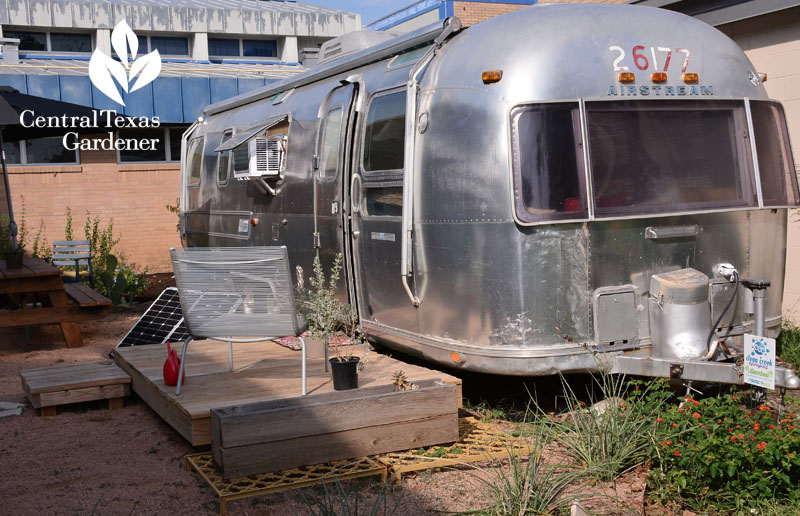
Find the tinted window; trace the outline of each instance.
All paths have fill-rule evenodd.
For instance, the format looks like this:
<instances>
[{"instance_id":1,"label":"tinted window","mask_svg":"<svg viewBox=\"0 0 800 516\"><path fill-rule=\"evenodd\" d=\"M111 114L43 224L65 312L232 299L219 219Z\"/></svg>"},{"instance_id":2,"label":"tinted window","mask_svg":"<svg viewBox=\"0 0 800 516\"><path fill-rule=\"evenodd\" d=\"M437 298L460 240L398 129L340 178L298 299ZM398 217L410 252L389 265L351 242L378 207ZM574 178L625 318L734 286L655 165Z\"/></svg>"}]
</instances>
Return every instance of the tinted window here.
<instances>
[{"instance_id":1,"label":"tinted window","mask_svg":"<svg viewBox=\"0 0 800 516\"><path fill-rule=\"evenodd\" d=\"M365 137L364 166L365 171L395 170L404 169L404 148L405 126L406 93L403 91L374 98L370 105L369 110Z\"/></svg>"},{"instance_id":2,"label":"tinted window","mask_svg":"<svg viewBox=\"0 0 800 516\"><path fill-rule=\"evenodd\" d=\"M91 36L87 34L59 33L50 33L51 51L78 52L91 52Z\"/></svg>"},{"instance_id":3,"label":"tinted window","mask_svg":"<svg viewBox=\"0 0 800 516\"><path fill-rule=\"evenodd\" d=\"M46 45L46 33L34 32L4 31L2 35L6 38L13 38L20 39L19 50L38 51L43 51L47 50Z\"/></svg>"},{"instance_id":4,"label":"tinted window","mask_svg":"<svg viewBox=\"0 0 800 516\"><path fill-rule=\"evenodd\" d=\"M254 40L244 39L242 42L242 48L243 56L250 57L277 57L277 43L273 40Z\"/></svg>"},{"instance_id":5,"label":"tinted window","mask_svg":"<svg viewBox=\"0 0 800 516\"><path fill-rule=\"evenodd\" d=\"M187 162L185 165L189 174L188 185L199 185L201 178L202 164L203 138L195 138L189 142L187 154Z\"/></svg>"},{"instance_id":6,"label":"tinted window","mask_svg":"<svg viewBox=\"0 0 800 516\"><path fill-rule=\"evenodd\" d=\"M77 151L73 150L69 150L64 147L62 137L46 137L26 140L26 163L31 164L66 163L78 163ZM72 138L72 145L75 145L75 138Z\"/></svg>"},{"instance_id":7,"label":"tinted window","mask_svg":"<svg viewBox=\"0 0 800 516\"><path fill-rule=\"evenodd\" d=\"M131 130L120 130L117 136L121 139L128 139L136 142L128 145L129 150L120 150L120 162L144 162L165 161L166 157L164 135L163 129L133 129ZM154 146L149 140L157 140ZM144 146L142 140L148 140ZM135 144L136 148L132 148ZM149 148L144 149L145 146Z\"/></svg>"},{"instance_id":8,"label":"tinted window","mask_svg":"<svg viewBox=\"0 0 800 516\"><path fill-rule=\"evenodd\" d=\"M680 101L671 102L623 101L587 103L587 115L594 195L597 216L698 210L715 208L752 206L756 204L749 153L742 136L747 128L742 102Z\"/></svg>"},{"instance_id":9,"label":"tinted window","mask_svg":"<svg viewBox=\"0 0 800 516\"><path fill-rule=\"evenodd\" d=\"M158 50L160 55L188 55L188 38L172 37L150 36L150 46L151 50Z\"/></svg>"},{"instance_id":10,"label":"tinted window","mask_svg":"<svg viewBox=\"0 0 800 516\"><path fill-rule=\"evenodd\" d=\"M5 159L7 164L21 164L20 146L19 142L4 142L3 147L5 154Z\"/></svg>"},{"instance_id":11,"label":"tinted window","mask_svg":"<svg viewBox=\"0 0 800 516\"><path fill-rule=\"evenodd\" d=\"M230 151L225 151L221 152L218 152L218 169L217 173L218 177L218 183L223 184L227 184L230 166ZM232 137L232 130L225 130L221 139L220 144L224 143Z\"/></svg>"},{"instance_id":12,"label":"tinted window","mask_svg":"<svg viewBox=\"0 0 800 516\"><path fill-rule=\"evenodd\" d=\"M515 207L518 218L524 222L534 222L588 217L583 192L582 160L578 152L579 132L580 123L577 103L560 103L519 107L512 112L513 166L515 182Z\"/></svg>"},{"instance_id":13,"label":"tinted window","mask_svg":"<svg viewBox=\"0 0 800 516\"><path fill-rule=\"evenodd\" d=\"M364 190L366 209L366 214L373 216L402 216L403 194L402 186L394 187L368 188Z\"/></svg>"},{"instance_id":14,"label":"tinted window","mask_svg":"<svg viewBox=\"0 0 800 516\"><path fill-rule=\"evenodd\" d=\"M210 56L240 56L239 40L237 39L209 38L208 41L208 52Z\"/></svg>"},{"instance_id":15,"label":"tinted window","mask_svg":"<svg viewBox=\"0 0 800 516\"><path fill-rule=\"evenodd\" d=\"M138 42L137 56L139 55L148 53L147 38L146 36L137 36Z\"/></svg>"},{"instance_id":16,"label":"tinted window","mask_svg":"<svg viewBox=\"0 0 800 516\"><path fill-rule=\"evenodd\" d=\"M167 131L169 131L170 143L170 161L179 161L181 158L181 144L183 132L185 131L185 127L181 127L179 128L171 128Z\"/></svg>"},{"instance_id":17,"label":"tinted window","mask_svg":"<svg viewBox=\"0 0 800 516\"><path fill-rule=\"evenodd\" d=\"M770 206L796 205L800 203L800 195L798 191L797 177L788 138L787 128L784 113L780 104L768 102L751 101L751 111L757 152L762 194L765 205Z\"/></svg>"},{"instance_id":18,"label":"tinted window","mask_svg":"<svg viewBox=\"0 0 800 516\"><path fill-rule=\"evenodd\" d=\"M323 139L322 156L322 164L320 172L320 177L324 179L334 178L336 176L338 161L338 154L343 112L341 106L330 111L327 116Z\"/></svg>"}]
</instances>

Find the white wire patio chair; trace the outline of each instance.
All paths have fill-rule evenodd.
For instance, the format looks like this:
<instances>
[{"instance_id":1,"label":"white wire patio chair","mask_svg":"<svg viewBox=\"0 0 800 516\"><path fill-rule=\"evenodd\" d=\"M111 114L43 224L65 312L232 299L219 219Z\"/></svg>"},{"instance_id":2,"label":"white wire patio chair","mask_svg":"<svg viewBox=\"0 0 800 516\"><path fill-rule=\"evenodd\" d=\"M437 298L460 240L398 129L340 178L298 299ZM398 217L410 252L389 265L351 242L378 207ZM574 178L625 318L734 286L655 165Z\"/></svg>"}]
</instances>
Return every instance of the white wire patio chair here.
<instances>
[{"instance_id":1,"label":"white wire patio chair","mask_svg":"<svg viewBox=\"0 0 800 516\"><path fill-rule=\"evenodd\" d=\"M223 247L170 249L174 272L182 309L189 336L184 343L175 396L179 396L188 345L195 338L205 338L227 342L229 347L229 369L233 370L232 342L255 342L290 336L298 337L301 343L302 355L302 395L307 393L306 343L301 335L307 327L305 320L297 314L286 246L263 247Z\"/></svg>"}]
</instances>

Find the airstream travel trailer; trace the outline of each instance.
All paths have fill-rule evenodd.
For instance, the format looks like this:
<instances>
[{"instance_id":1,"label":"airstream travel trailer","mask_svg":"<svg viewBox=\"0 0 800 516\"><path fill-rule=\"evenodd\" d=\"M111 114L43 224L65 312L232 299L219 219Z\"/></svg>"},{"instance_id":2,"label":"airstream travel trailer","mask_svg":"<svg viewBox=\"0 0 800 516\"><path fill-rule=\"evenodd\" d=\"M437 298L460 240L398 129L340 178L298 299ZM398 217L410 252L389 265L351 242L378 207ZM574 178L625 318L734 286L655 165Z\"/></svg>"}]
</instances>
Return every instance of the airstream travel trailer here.
<instances>
[{"instance_id":1,"label":"airstream travel trailer","mask_svg":"<svg viewBox=\"0 0 800 516\"><path fill-rule=\"evenodd\" d=\"M716 30L690 17L653 8L601 5L539 5L462 29L457 18L398 37L380 33L353 33L322 45L318 64L303 74L210 106L183 137L181 229L185 246L288 245L292 266L307 276L316 253L328 264L338 252L345 254L347 267L340 294L355 305L364 328L376 342L449 366L504 375L543 375L608 367L618 371L740 381L735 367L714 362L741 345L743 333L755 331L751 291L764 309L765 333L774 337L780 328L788 208L800 201L782 106L769 100L759 75L737 44ZM746 290L740 277L772 282L768 289ZM781 368L778 385L794 385L798 378Z\"/></svg>"}]
</instances>

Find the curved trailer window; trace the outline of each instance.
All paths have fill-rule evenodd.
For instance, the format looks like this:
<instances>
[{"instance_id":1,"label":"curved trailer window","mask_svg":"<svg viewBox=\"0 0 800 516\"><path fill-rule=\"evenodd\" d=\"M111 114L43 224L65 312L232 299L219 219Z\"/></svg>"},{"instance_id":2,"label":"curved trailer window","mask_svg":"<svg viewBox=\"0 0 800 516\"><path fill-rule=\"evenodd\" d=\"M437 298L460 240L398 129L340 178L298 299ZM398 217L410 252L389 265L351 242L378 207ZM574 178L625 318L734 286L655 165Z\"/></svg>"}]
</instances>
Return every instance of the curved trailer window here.
<instances>
[{"instance_id":1,"label":"curved trailer window","mask_svg":"<svg viewBox=\"0 0 800 516\"><path fill-rule=\"evenodd\" d=\"M800 204L800 192L798 192L798 179L789 143L787 127L783 110L780 104L772 102L760 101L751 101L750 105L753 124L761 185L762 195L765 206L787 206Z\"/></svg>"},{"instance_id":2,"label":"curved trailer window","mask_svg":"<svg viewBox=\"0 0 800 516\"><path fill-rule=\"evenodd\" d=\"M589 102L585 105L592 172L591 176L596 218L606 217L758 206L749 142L746 138L747 124L745 108L742 101L615 101L611 102Z\"/></svg>"},{"instance_id":3,"label":"curved trailer window","mask_svg":"<svg viewBox=\"0 0 800 516\"><path fill-rule=\"evenodd\" d=\"M523 106L514 109L511 113L511 128L512 132L515 212L521 222L537 222L588 218L587 214L582 155L580 151L580 116L578 103L553 103Z\"/></svg>"}]
</instances>

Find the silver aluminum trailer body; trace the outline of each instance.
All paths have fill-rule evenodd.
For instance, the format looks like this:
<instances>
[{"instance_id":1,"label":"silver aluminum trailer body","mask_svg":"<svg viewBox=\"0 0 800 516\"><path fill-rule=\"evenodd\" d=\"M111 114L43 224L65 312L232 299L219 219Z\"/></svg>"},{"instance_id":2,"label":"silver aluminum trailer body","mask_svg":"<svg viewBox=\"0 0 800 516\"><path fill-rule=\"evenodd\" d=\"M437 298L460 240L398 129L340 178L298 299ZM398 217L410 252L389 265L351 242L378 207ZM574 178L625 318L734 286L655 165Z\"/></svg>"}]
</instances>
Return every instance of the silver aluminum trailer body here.
<instances>
[{"instance_id":1,"label":"silver aluminum trailer body","mask_svg":"<svg viewBox=\"0 0 800 516\"><path fill-rule=\"evenodd\" d=\"M756 70L736 43L702 22L676 13L643 7L598 5L542 5L501 16L460 31L456 19L329 62L282 83L211 106L185 136L181 202L182 236L188 246L287 245L291 263L308 276L317 251L326 265L341 251L347 265L340 296L355 303L363 326L375 341L435 362L476 371L510 375L539 375L599 369L597 354L651 356L650 290L653 276L689 267L708 276L708 310L715 321L735 287L717 273L719 263L733 263L741 276L770 280L766 306L767 334L774 337L780 329L788 206L798 204L796 180L774 166L793 167L780 106L770 102ZM235 180L220 145L266 122L287 126L285 161L279 178ZM737 346L754 324L741 302L736 302L716 331ZM486 71L500 71L499 81L482 80ZM633 72L633 82L623 82L623 72Z\"/></svg>"}]
</instances>

